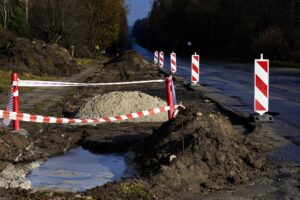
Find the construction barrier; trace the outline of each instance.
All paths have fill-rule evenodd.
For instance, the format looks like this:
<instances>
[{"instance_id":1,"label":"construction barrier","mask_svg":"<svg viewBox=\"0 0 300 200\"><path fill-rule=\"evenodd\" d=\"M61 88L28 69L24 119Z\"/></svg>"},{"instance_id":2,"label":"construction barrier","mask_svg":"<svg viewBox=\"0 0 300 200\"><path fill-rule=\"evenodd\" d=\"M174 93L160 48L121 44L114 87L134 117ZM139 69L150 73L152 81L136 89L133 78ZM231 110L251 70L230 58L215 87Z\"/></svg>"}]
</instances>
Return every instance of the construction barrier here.
<instances>
[{"instance_id":1,"label":"construction barrier","mask_svg":"<svg viewBox=\"0 0 300 200\"><path fill-rule=\"evenodd\" d=\"M167 112L167 111L183 109L185 108L181 105L173 105L171 106L161 107L147 110L118 116L110 117L106 117L94 119L78 119L60 118L45 116L29 114L17 112L6 111L0 110L0 118L4 119L8 119L18 121L20 121L38 123L43 123L50 124L48 123L57 124L90 124L109 123L123 121L125 120L139 118L151 115L155 115L161 113Z\"/></svg>"},{"instance_id":2,"label":"construction barrier","mask_svg":"<svg viewBox=\"0 0 300 200\"><path fill-rule=\"evenodd\" d=\"M176 73L177 69L177 62L176 53L172 52L170 56L171 58L171 73Z\"/></svg>"},{"instance_id":3,"label":"construction barrier","mask_svg":"<svg viewBox=\"0 0 300 200\"><path fill-rule=\"evenodd\" d=\"M27 121L43 123L66 123L71 124L78 123L83 124L87 122L90 123L97 123L118 121L140 117L158 113L159 111L164 112L169 111L169 119L174 118L175 109L174 105L175 93L172 77L167 78L166 80L160 79L156 80L138 81L124 82L102 83L83 83L65 82L47 81L25 80L19 80L17 73L12 73L12 85L13 107L13 113L9 109L6 111L2 111L2 115L4 119L10 119L14 120L14 130L19 132L20 128L20 121ZM34 115L24 114L19 112L19 87L85 87L100 86L123 85L136 84L157 83L161 83L165 82L166 86L168 105L168 107L163 108L153 109L136 113L114 117L107 118L82 120L80 119L68 119L62 118L46 117Z\"/></svg>"},{"instance_id":4,"label":"construction barrier","mask_svg":"<svg viewBox=\"0 0 300 200\"><path fill-rule=\"evenodd\" d=\"M200 74L199 76L200 72L200 56L195 53L196 54L192 55L191 73L191 80L192 84L197 84L199 82Z\"/></svg>"},{"instance_id":5,"label":"construction barrier","mask_svg":"<svg viewBox=\"0 0 300 200\"><path fill-rule=\"evenodd\" d=\"M263 58L263 54L261 54L261 58L255 60L255 76L254 74L255 89L254 94L255 92L254 99L254 110L261 115L269 111L269 60Z\"/></svg>"},{"instance_id":6,"label":"construction barrier","mask_svg":"<svg viewBox=\"0 0 300 200\"><path fill-rule=\"evenodd\" d=\"M157 51L155 51L154 54L154 64L157 65L158 63L159 52Z\"/></svg>"},{"instance_id":7,"label":"construction barrier","mask_svg":"<svg viewBox=\"0 0 300 200\"><path fill-rule=\"evenodd\" d=\"M18 80L13 82L14 87L16 85L20 87L85 87L100 86L104 86L123 85L139 84L154 83L161 83L166 81L162 79L154 80L140 81L122 82L102 83L83 83L65 82L45 81L40 81L26 80L22 80L18 79Z\"/></svg>"},{"instance_id":8,"label":"construction barrier","mask_svg":"<svg viewBox=\"0 0 300 200\"><path fill-rule=\"evenodd\" d=\"M159 55L159 67L162 68L164 67L164 52L161 51Z\"/></svg>"}]
</instances>

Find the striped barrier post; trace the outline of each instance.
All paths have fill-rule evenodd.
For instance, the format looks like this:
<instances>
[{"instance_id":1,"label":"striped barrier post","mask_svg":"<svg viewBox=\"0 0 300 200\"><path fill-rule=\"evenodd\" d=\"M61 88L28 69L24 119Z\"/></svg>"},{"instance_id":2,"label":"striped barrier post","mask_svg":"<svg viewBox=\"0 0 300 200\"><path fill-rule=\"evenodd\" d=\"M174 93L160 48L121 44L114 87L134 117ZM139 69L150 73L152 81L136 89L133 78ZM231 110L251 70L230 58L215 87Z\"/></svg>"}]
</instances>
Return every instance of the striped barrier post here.
<instances>
[{"instance_id":1,"label":"striped barrier post","mask_svg":"<svg viewBox=\"0 0 300 200\"><path fill-rule=\"evenodd\" d=\"M192 54L192 62L191 69L192 67L191 79L192 85L196 85L199 81L200 65L200 57L196 52L193 56Z\"/></svg>"},{"instance_id":2,"label":"striped barrier post","mask_svg":"<svg viewBox=\"0 0 300 200\"><path fill-rule=\"evenodd\" d=\"M177 69L177 64L176 53L172 52L170 58L171 56L171 73L176 73Z\"/></svg>"},{"instance_id":3,"label":"striped barrier post","mask_svg":"<svg viewBox=\"0 0 300 200\"><path fill-rule=\"evenodd\" d=\"M13 111L15 112L19 112L19 97L18 80L18 74L16 73L12 73L11 80L12 78L13 92ZM13 125L14 132L15 131L19 131L20 129L20 121L18 120L14 120Z\"/></svg>"},{"instance_id":4,"label":"striped barrier post","mask_svg":"<svg viewBox=\"0 0 300 200\"><path fill-rule=\"evenodd\" d=\"M174 112L174 103L173 94L172 90L173 92L172 86L173 88L172 81L172 76L166 78L166 87L167 101L168 105L170 108L170 110L168 112L168 119L170 120L174 118L173 114Z\"/></svg>"},{"instance_id":5,"label":"striped barrier post","mask_svg":"<svg viewBox=\"0 0 300 200\"><path fill-rule=\"evenodd\" d=\"M254 107L255 112L259 114L260 115L262 115L269 111L269 60L263 58L263 54L261 54L261 58L255 60L255 71L254 80L255 84Z\"/></svg>"},{"instance_id":6,"label":"striped barrier post","mask_svg":"<svg viewBox=\"0 0 300 200\"><path fill-rule=\"evenodd\" d=\"M154 54L154 64L157 65L158 63L158 56L159 52L157 51L155 51Z\"/></svg>"},{"instance_id":7,"label":"striped barrier post","mask_svg":"<svg viewBox=\"0 0 300 200\"><path fill-rule=\"evenodd\" d=\"M159 55L159 67L162 68L164 67L164 52L161 51Z\"/></svg>"}]
</instances>

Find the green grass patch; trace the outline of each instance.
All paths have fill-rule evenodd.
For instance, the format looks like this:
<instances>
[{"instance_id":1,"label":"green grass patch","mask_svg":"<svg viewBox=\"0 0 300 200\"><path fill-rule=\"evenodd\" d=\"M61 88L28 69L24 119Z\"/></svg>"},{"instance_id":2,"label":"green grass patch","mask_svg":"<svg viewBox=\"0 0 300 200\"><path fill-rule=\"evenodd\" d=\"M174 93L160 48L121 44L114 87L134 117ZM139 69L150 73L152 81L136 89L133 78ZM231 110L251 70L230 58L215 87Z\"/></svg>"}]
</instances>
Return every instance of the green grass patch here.
<instances>
[{"instance_id":1,"label":"green grass patch","mask_svg":"<svg viewBox=\"0 0 300 200\"><path fill-rule=\"evenodd\" d=\"M0 70L0 88L3 90L3 94L8 94L10 90L11 84L11 71L8 71ZM47 81L55 80L59 79L56 77L52 77L38 76L27 73L21 73L23 74L19 74L19 78L25 80L42 80ZM22 90L22 94L23 93L29 92L33 90L33 88L23 88ZM0 91L1 93L1 89Z\"/></svg>"}]
</instances>

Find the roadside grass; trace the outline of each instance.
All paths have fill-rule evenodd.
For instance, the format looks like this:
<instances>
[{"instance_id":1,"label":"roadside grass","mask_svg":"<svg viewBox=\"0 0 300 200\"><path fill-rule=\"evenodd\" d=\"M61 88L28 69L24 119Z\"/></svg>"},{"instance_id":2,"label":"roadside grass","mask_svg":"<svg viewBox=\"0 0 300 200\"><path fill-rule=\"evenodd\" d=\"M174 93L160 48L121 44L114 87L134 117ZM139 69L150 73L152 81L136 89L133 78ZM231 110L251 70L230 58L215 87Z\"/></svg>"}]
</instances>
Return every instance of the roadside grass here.
<instances>
[{"instance_id":1,"label":"roadside grass","mask_svg":"<svg viewBox=\"0 0 300 200\"><path fill-rule=\"evenodd\" d=\"M88 58L75 58L75 61L77 65L81 67L86 68L90 66L95 65L98 63L103 64L109 61L110 59L109 57L105 56L97 56L97 58L96 59Z\"/></svg>"},{"instance_id":2,"label":"roadside grass","mask_svg":"<svg viewBox=\"0 0 300 200\"><path fill-rule=\"evenodd\" d=\"M8 94L10 90L11 84L11 71L0 70L0 89L0 93L4 94ZM20 78L26 80L42 80L47 81L56 80L59 78L53 77L39 76L33 75L29 73L21 73L23 74L19 74ZM33 90L33 88L23 88L22 90L22 94L23 93L29 92ZM1 92L1 90L2 90L4 91Z\"/></svg>"},{"instance_id":3,"label":"roadside grass","mask_svg":"<svg viewBox=\"0 0 300 200\"><path fill-rule=\"evenodd\" d=\"M300 69L300 63L291 62L287 61L270 60L270 64L272 67L279 68L296 68Z\"/></svg>"}]
</instances>

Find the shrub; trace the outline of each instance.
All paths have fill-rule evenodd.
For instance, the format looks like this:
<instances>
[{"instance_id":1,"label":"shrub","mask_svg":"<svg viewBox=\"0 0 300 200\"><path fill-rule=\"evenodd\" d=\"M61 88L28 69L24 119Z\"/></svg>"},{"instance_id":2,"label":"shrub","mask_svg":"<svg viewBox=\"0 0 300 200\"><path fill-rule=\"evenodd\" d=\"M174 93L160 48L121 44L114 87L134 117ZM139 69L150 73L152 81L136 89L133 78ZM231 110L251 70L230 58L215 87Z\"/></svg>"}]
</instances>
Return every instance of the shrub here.
<instances>
[{"instance_id":1,"label":"shrub","mask_svg":"<svg viewBox=\"0 0 300 200\"><path fill-rule=\"evenodd\" d=\"M1 47L7 44L7 43L15 38L15 35L11 32L5 29L0 25L0 47Z\"/></svg>"},{"instance_id":2,"label":"shrub","mask_svg":"<svg viewBox=\"0 0 300 200\"><path fill-rule=\"evenodd\" d=\"M254 41L254 53L258 54L262 53L266 54L269 58L278 59L284 59L282 60L288 59L290 50L289 45L287 41L284 37L283 31L278 27L276 26L272 26L268 28L267 27L266 31L259 35Z\"/></svg>"}]
</instances>

